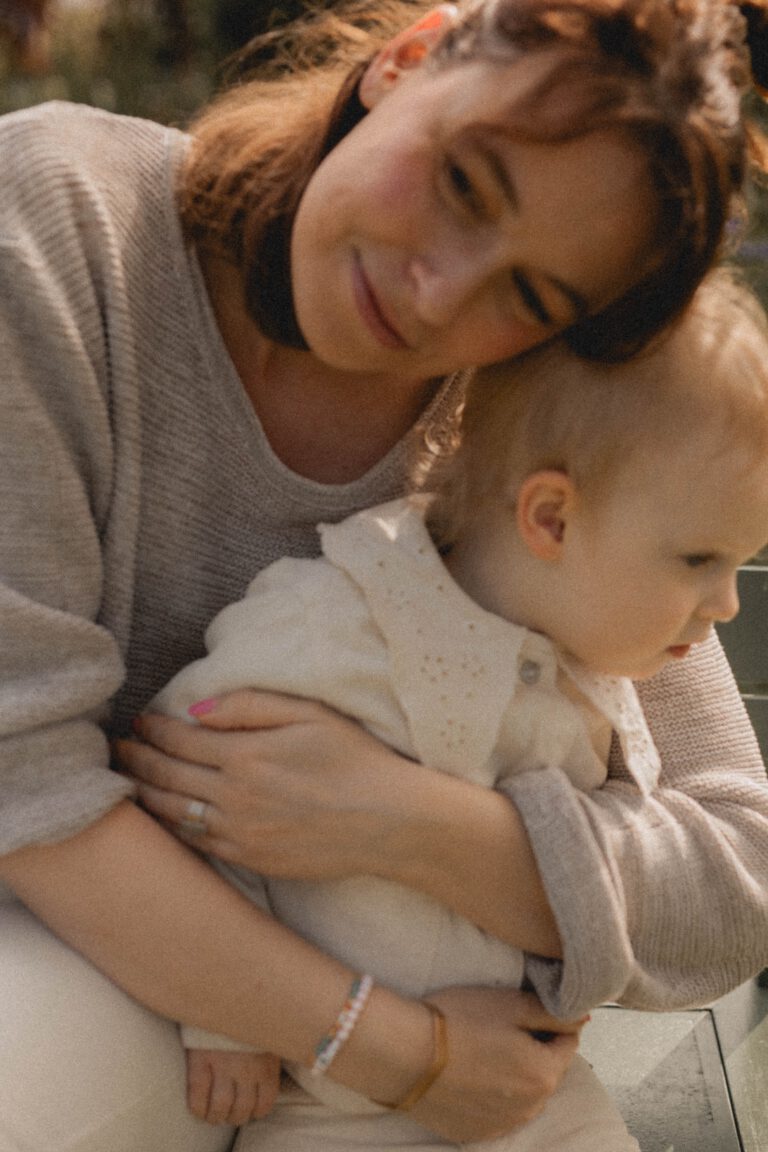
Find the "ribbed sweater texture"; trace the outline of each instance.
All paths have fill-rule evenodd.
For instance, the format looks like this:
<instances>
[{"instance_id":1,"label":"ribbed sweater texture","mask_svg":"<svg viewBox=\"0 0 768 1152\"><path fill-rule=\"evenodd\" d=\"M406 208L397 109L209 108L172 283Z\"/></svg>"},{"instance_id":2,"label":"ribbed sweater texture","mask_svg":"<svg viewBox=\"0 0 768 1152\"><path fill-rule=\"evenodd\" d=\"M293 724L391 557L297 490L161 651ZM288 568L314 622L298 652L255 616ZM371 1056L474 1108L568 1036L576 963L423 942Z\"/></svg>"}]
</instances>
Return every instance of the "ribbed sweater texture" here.
<instances>
[{"instance_id":1,"label":"ribbed sweater texture","mask_svg":"<svg viewBox=\"0 0 768 1152\"><path fill-rule=\"evenodd\" d=\"M173 190L187 141L177 130L80 106L52 103L0 118L0 741L0 851L75 834L129 794L129 785L109 769L107 736L128 733L131 719L177 670L202 654L204 627L225 604L242 596L254 574L279 557L318 554L317 521L332 522L401 492L407 447L403 442L360 479L345 485L321 485L290 472L272 452L221 339L194 254L182 239ZM663 766L661 786L650 800L643 799L615 756L606 787L583 795L557 770L523 774L504 786L525 822L565 944L563 963L528 957L527 972L550 1009L567 1015L607 998L660 1009L705 1002L757 970L765 961L768 932L768 788L759 752L719 645L714 641L640 689Z\"/></svg>"}]
</instances>

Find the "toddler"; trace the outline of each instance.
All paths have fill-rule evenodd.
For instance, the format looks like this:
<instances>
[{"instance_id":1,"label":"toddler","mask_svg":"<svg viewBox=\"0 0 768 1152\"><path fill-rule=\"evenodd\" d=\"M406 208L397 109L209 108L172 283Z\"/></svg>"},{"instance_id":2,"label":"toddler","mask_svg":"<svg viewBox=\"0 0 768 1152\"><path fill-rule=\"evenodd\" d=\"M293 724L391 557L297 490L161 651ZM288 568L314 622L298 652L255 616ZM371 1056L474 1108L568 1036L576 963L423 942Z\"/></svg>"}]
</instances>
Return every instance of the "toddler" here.
<instances>
[{"instance_id":1,"label":"toddler","mask_svg":"<svg viewBox=\"0 0 768 1152\"><path fill-rule=\"evenodd\" d=\"M576 360L560 340L510 363L479 370L468 389L453 443L428 456L411 496L355 515L336 525L320 525L321 559L282 559L256 576L244 599L224 609L207 630L208 655L179 673L154 701L154 708L188 719L195 703L248 685L315 698L356 719L403 754L490 788L509 775L555 767L578 789L596 790L606 781L611 740L620 743L627 784L644 798L657 787L662 769L631 680L649 677L706 639L715 623L735 616L737 569L768 540L768 333L762 311L745 291L720 273L704 284L684 317L651 351L625 365L600 365ZM370 875L320 883L268 878L218 864L239 888L292 928L365 974L332 1031L320 1042L314 1069L290 1067L292 1082L271 1115L241 1129L236 1149L273 1152L360 1147L424 1149L445 1146L399 1111L364 1100L323 1075L365 1004L370 975L415 998L450 984L535 985L553 960L525 955L422 894ZM481 1146L507 1152L621 1152L638 1147L586 1063L578 1057L544 1113L529 1125ZM214 1050L228 1042L185 1028L191 1070L205 1068L210 1099L257 1074L261 1058ZM446 1041L435 1017L436 1073Z\"/></svg>"}]
</instances>

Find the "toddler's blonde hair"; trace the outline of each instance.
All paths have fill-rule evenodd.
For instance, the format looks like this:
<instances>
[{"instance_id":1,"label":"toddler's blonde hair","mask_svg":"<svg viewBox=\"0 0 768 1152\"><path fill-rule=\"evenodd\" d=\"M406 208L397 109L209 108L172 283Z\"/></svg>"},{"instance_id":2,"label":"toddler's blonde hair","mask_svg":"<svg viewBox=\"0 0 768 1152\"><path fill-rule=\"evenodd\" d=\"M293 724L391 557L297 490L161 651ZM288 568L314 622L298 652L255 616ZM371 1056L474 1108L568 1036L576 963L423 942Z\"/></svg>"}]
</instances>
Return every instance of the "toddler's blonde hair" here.
<instances>
[{"instance_id":1,"label":"toddler's blonde hair","mask_svg":"<svg viewBox=\"0 0 768 1152\"><path fill-rule=\"evenodd\" d=\"M645 449L673 453L683 438L697 436L715 468L719 454L742 452L745 470L768 458L768 319L754 295L723 270L709 274L680 320L645 353L624 364L600 364L576 358L561 338L514 360L478 370L469 385L453 443L432 457L419 478L419 486L434 494L427 522L438 545L449 545L458 538L464 525L483 503L515 490L533 472L550 468L567 473L586 498L598 498L631 456Z\"/></svg>"}]
</instances>

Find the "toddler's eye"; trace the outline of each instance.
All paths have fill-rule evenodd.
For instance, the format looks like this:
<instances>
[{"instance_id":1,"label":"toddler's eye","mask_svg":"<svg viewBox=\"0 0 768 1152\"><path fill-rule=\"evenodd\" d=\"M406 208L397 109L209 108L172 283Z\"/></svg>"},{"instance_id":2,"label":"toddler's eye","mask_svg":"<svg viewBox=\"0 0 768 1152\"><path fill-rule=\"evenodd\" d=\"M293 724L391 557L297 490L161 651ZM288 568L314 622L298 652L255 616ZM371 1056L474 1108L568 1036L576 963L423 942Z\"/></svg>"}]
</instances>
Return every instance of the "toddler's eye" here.
<instances>
[{"instance_id":1,"label":"toddler's eye","mask_svg":"<svg viewBox=\"0 0 768 1152\"><path fill-rule=\"evenodd\" d=\"M472 187L470 179L464 169L459 165L455 163L449 163L447 170L449 178L454 189L460 196L467 197L472 195Z\"/></svg>"},{"instance_id":2,"label":"toddler's eye","mask_svg":"<svg viewBox=\"0 0 768 1152\"><path fill-rule=\"evenodd\" d=\"M687 554L682 557L684 563L691 568L696 568L704 566L711 562L714 558L712 554Z\"/></svg>"}]
</instances>

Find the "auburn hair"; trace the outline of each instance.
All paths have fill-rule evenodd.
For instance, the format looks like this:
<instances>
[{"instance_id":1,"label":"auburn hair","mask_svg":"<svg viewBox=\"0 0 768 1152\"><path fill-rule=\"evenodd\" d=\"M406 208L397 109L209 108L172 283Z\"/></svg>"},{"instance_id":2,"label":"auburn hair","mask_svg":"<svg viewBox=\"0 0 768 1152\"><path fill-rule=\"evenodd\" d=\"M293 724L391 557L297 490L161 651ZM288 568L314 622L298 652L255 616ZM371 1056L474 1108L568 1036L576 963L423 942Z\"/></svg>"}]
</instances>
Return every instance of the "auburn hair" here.
<instances>
[{"instance_id":1,"label":"auburn hair","mask_svg":"<svg viewBox=\"0 0 768 1152\"><path fill-rule=\"evenodd\" d=\"M475 371L451 430L438 447L428 442L415 462L411 486L431 495L427 521L437 545L449 548L486 503L513 499L526 477L537 471L554 469L569 475L581 497L596 506L603 495L611 491L618 474L634 456L651 457L654 450L674 455L682 436L699 438L703 461L716 468L718 456L735 454L744 473L768 461L768 319L757 297L726 268L708 273L684 312L655 344L625 364L589 362L573 353L562 338L513 359Z\"/></svg>"},{"instance_id":2,"label":"auburn hair","mask_svg":"<svg viewBox=\"0 0 768 1152\"><path fill-rule=\"evenodd\" d=\"M539 84L510 107L508 131L521 140L556 143L609 127L620 133L645 156L656 203L651 270L602 311L579 320L564 336L571 347L586 358L610 361L631 357L680 313L721 251L727 222L734 214L750 156L758 167L768 168L768 150L742 114L742 98L751 85L748 35L765 46L766 0L745 3L746 20L737 5L720 0L464 0L456 22L422 66L442 70L475 59L512 63L522 53L547 53L550 64ZM290 243L293 221L304 190L323 157L367 114L358 97L358 82L371 58L392 36L433 5L399 0L356 1L334 10L319 8L299 21L254 40L234 61L233 82L191 125L193 143L180 182L180 211L185 232L198 246L229 258L242 272L248 310L266 336L296 347L306 347L293 308L290 271Z\"/></svg>"}]
</instances>

